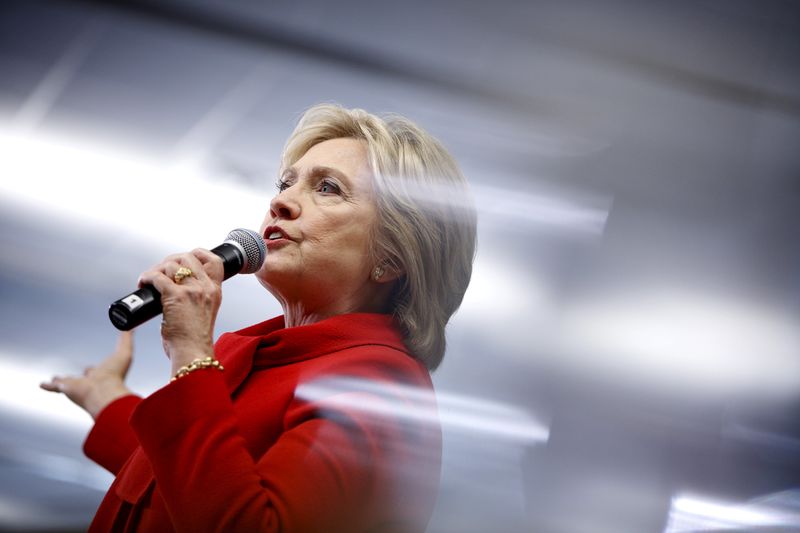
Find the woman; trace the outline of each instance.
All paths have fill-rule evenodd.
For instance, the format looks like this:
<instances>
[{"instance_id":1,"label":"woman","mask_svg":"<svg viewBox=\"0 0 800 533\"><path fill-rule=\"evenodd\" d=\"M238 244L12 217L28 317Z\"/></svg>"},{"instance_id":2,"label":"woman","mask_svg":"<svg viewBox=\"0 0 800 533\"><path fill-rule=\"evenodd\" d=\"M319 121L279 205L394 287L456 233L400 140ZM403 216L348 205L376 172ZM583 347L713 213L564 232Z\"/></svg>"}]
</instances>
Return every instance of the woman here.
<instances>
[{"instance_id":1,"label":"woman","mask_svg":"<svg viewBox=\"0 0 800 533\"><path fill-rule=\"evenodd\" d=\"M321 104L307 111L284 147L278 191L260 228L269 252L257 278L283 306L284 315L220 337L212 346L214 323L221 299L222 263L214 254L202 249L169 257L140 277L140 284L152 284L161 292L164 311L161 335L172 366L172 381L144 400L132 394L123 383L132 355L132 337L124 333L115 353L81 377L56 377L43 388L63 393L93 416L96 422L83 447L88 456L117 475L90 528L95 531L423 531L432 512L438 484L441 442L429 374L441 362L445 348L444 326L460 304L470 278L475 246L476 219L466 184L451 156L436 140L402 117L380 118L362 111Z\"/></svg>"}]
</instances>

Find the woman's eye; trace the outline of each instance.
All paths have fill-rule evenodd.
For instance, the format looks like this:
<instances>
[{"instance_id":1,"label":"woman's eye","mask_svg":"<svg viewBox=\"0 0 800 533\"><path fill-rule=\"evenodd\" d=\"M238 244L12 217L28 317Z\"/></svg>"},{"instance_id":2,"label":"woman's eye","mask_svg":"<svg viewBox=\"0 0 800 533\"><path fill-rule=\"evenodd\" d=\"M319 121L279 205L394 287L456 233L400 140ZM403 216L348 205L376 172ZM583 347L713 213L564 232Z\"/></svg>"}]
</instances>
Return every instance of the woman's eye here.
<instances>
[{"instance_id":1,"label":"woman's eye","mask_svg":"<svg viewBox=\"0 0 800 533\"><path fill-rule=\"evenodd\" d=\"M276 186L279 192L282 192L287 189L290 185L287 181L280 180L276 182Z\"/></svg>"},{"instance_id":2,"label":"woman's eye","mask_svg":"<svg viewBox=\"0 0 800 533\"><path fill-rule=\"evenodd\" d=\"M327 180L322 180L318 187L318 191L323 193L330 194L337 194L340 192L340 188L335 184Z\"/></svg>"}]
</instances>

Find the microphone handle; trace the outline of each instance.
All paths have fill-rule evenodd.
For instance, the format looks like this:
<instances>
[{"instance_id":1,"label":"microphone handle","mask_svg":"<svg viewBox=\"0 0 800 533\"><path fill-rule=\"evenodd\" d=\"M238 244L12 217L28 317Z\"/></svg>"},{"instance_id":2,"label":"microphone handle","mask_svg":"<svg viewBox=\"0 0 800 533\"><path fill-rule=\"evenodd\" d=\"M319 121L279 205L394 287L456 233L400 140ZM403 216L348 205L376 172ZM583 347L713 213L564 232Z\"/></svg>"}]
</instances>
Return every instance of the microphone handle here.
<instances>
[{"instance_id":1,"label":"microphone handle","mask_svg":"<svg viewBox=\"0 0 800 533\"><path fill-rule=\"evenodd\" d=\"M157 316L163 312L160 294L156 288L148 284L112 303L108 312L112 324L121 331L128 331ZM244 257L241 250L234 244L226 242L210 251L222 258L224 269L224 281L241 271L244 262Z\"/></svg>"}]
</instances>

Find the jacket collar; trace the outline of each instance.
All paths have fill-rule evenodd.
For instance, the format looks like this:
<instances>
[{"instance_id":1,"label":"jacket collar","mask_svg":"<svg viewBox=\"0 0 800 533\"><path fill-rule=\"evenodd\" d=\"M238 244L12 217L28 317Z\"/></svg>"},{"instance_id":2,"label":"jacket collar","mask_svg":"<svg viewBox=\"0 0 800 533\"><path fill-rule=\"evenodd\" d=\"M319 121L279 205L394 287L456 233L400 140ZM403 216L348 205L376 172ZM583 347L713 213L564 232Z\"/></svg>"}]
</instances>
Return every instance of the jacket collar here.
<instances>
[{"instance_id":1,"label":"jacket collar","mask_svg":"<svg viewBox=\"0 0 800 533\"><path fill-rule=\"evenodd\" d=\"M357 346L370 345L386 346L410 355L404 344L398 326L390 314L353 313L335 316L312 324L286 328L283 315L234 332L222 334L215 346L216 356L225 368L224 373L228 388L232 392L241 384L253 368L261 369L289 364L311 359L334 352Z\"/></svg>"}]
</instances>

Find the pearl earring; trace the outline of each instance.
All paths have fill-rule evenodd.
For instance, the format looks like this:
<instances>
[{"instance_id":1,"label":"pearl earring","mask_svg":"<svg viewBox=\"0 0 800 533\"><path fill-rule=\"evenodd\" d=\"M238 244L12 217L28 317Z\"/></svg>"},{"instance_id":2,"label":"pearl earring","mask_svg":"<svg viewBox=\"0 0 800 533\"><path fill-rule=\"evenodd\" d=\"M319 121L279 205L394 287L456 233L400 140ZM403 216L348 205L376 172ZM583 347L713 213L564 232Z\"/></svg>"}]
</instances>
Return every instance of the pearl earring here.
<instances>
[{"instance_id":1,"label":"pearl earring","mask_svg":"<svg viewBox=\"0 0 800 533\"><path fill-rule=\"evenodd\" d=\"M374 281L379 281L381 277L382 277L384 273L384 269L380 266L376 266L374 270L373 269L372 277Z\"/></svg>"}]
</instances>

